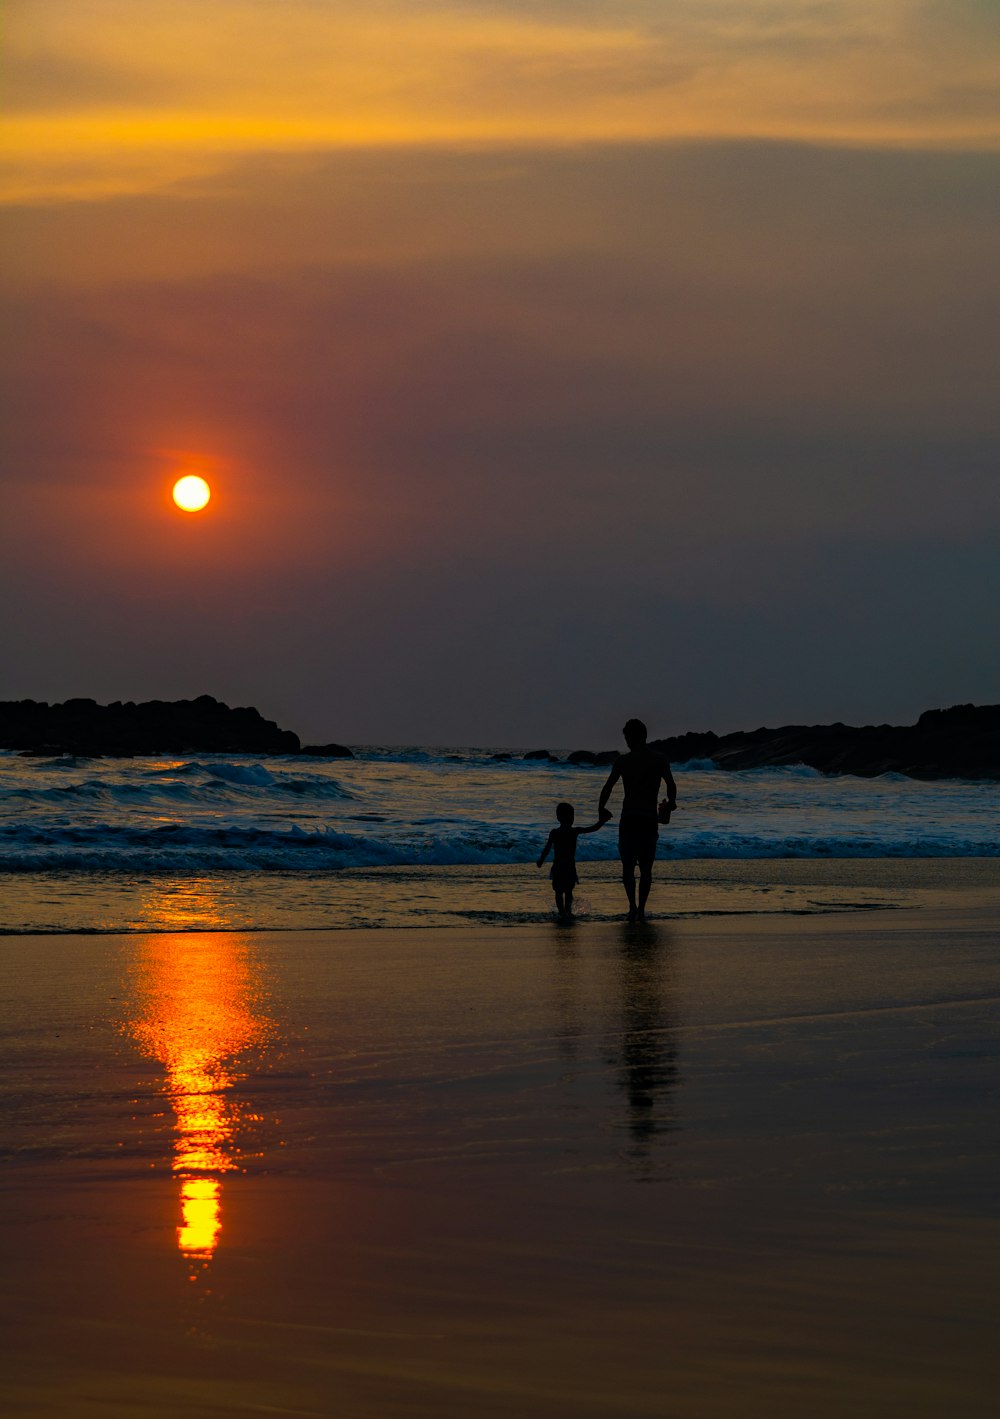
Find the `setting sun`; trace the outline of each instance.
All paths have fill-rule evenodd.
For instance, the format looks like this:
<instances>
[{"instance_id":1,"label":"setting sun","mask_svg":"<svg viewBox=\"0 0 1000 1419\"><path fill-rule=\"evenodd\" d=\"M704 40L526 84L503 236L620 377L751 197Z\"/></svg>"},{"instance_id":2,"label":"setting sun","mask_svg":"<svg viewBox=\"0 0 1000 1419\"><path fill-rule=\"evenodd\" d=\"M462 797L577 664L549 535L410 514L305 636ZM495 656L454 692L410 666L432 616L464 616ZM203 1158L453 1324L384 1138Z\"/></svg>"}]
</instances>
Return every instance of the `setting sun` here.
<instances>
[{"instance_id":1,"label":"setting sun","mask_svg":"<svg viewBox=\"0 0 1000 1419\"><path fill-rule=\"evenodd\" d=\"M172 494L174 503L182 510L190 512L201 511L207 504L211 496L211 490L205 479L196 475L186 475L178 480L173 487Z\"/></svg>"}]
</instances>

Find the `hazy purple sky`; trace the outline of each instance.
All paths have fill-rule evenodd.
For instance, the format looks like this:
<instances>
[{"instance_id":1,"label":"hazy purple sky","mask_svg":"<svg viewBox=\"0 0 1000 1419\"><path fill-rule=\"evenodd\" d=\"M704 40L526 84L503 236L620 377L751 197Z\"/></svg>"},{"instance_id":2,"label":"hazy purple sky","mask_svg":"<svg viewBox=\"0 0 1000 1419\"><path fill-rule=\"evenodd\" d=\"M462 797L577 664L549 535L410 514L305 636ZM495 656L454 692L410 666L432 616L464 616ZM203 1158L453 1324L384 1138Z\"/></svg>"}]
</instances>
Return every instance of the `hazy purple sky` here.
<instances>
[{"instance_id":1,"label":"hazy purple sky","mask_svg":"<svg viewBox=\"0 0 1000 1419\"><path fill-rule=\"evenodd\" d=\"M348 5L345 0L20 1L5 24L4 394L0 584L5 611L0 698L215 696L259 708L307 737L389 742L608 745L633 712L660 732L805 720L909 720L929 705L1000 699L1000 10L987 0L647 0ZM172 479L194 468L215 491L207 513L186 517L168 503Z\"/></svg>"}]
</instances>

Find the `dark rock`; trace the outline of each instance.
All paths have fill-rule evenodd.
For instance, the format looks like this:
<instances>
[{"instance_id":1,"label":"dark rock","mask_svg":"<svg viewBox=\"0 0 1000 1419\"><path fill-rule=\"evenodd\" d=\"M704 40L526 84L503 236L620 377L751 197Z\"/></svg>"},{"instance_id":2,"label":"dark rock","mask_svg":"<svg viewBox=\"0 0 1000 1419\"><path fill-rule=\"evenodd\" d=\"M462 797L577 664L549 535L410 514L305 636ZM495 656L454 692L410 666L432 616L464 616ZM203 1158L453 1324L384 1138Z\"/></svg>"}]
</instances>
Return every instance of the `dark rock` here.
<instances>
[{"instance_id":1,"label":"dark rock","mask_svg":"<svg viewBox=\"0 0 1000 1419\"><path fill-rule=\"evenodd\" d=\"M1000 780L1000 706L963 705L924 712L913 726L880 725L856 727L840 724L813 726L795 725L738 732L720 737L712 733L686 735L651 743L675 764L694 758L711 758L721 769L736 770L804 764L824 774L875 777L890 771L921 779L959 778Z\"/></svg>"},{"instance_id":2,"label":"dark rock","mask_svg":"<svg viewBox=\"0 0 1000 1419\"><path fill-rule=\"evenodd\" d=\"M310 745L302 746L298 752L303 755L326 758L354 758L354 753L349 747L335 743L323 745Z\"/></svg>"},{"instance_id":3,"label":"dark rock","mask_svg":"<svg viewBox=\"0 0 1000 1419\"><path fill-rule=\"evenodd\" d=\"M572 752L567 758L567 762L580 766L605 766L613 764L619 756L617 751L613 750L602 751L598 753L586 750L578 750Z\"/></svg>"},{"instance_id":4,"label":"dark rock","mask_svg":"<svg viewBox=\"0 0 1000 1419\"><path fill-rule=\"evenodd\" d=\"M491 755L492 760L497 761L508 761L512 759L512 754L508 752L498 752Z\"/></svg>"},{"instance_id":5,"label":"dark rock","mask_svg":"<svg viewBox=\"0 0 1000 1419\"><path fill-rule=\"evenodd\" d=\"M298 736L263 718L254 707L232 708L206 695L193 700L113 703L103 707L90 699L73 699L55 705L31 700L0 702L0 747L48 755L69 754L92 757L198 753L293 754L299 751Z\"/></svg>"},{"instance_id":6,"label":"dark rock","mask_svg":"<svg viewBox=\"0 0 1000 1419\"><path fill-rule=\"evenodd\" d=\"M709 731L701 733L692 732L662 740L652 741L652 746L662 752L673 763L683 763L693 759L704 759L712 757L715 747L719 742L719 735Z\"/></svg>"},{"instance_id":7,"label":"dark rock","mask_svg":"<svg viewBox=\"0 0 1000 1419\"><path fill-rule=\"evenodd\" d=\"M539 749L528 752L523 756L524 760L551 762L558 762L558 758L546 749Z\"/></svg>"}]
</instances>

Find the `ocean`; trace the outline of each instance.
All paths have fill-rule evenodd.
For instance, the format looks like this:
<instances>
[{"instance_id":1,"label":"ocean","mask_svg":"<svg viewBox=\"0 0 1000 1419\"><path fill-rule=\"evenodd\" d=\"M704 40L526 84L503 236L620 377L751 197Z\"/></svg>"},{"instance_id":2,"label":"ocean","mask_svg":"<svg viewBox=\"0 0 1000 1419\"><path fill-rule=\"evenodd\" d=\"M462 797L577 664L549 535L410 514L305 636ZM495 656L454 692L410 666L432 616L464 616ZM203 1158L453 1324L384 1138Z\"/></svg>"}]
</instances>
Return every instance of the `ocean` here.
<instances>
[{"instance_id":1,"label":"ocean","mask_svg":"<svg viewBox=\"0 0 1000 1419\"><path fill-rule=\"evenodd\" d=\"M0 753L0 932L122 931L446 925L469 919L520 922L539 919L552 907L546 876L533 866L561 799L575 803L578 825L593 821L606 769L495 758L493 748L369 748L341 760L204 755L124 759L28 758ZM998 785L984 782L920 782L892 774L872 780L824 777L802 766L731 773L695 761L675 768L680 808L660 838L658 878L673 885L650 903L664 915L734 910L829 910L905 903L912 887L980 880L975 862L1000 857L997 830ZM614 823L579 842L581 914L603 917L620 911ZM913 862L935 859L916 874Z\"/></svg>"}]
</instances>

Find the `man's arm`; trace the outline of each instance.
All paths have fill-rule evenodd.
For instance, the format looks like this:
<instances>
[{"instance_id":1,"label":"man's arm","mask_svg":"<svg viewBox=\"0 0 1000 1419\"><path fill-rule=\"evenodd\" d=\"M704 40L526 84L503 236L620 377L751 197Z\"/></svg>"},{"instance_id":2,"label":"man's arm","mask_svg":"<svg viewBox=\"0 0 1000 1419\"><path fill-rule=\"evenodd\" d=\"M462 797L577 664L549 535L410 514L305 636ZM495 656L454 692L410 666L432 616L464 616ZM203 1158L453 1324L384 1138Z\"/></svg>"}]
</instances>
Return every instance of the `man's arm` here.
<instances>
[{"instance_id":1,"label":"man's arm","mask_svg":"<svg viewBox=\"0 0 1000 1419\"><path fill-rule=\"evenodd\" d=\"M658 808L657 817L658 822L662 824L668 824L676 807L676 787L669 763L664 758L661 769L661 779L666 784L668 795L666 799L661 800Z\"/></svg>"},{"instance_id":2,"label":"man's arm","mask_svg":"<svg viewBox=\"0 0 1000 1419\"><path fill-rule=\"evenodd\" d=\"M661 775L663 781L666 785L668 803L672 809L676 805L677 792L675 782L673 778L670 765L668 761L664 760Z\"/></svg>"},{"instance_id":3,"label":"man's arm","mask_svg":"<svg viewBox=\"0 0 1000 1419\"><path fill-rule=\"evenodd\" d=\"M598 812L599 816L605 812L610 795L621 776L621 770L617 761L612 768L607 780L601 791L598 807Z\"/></svg>"},{"instance_id":4,"label":"man's arm","mask_svg":"<svg viewBox=\"0 0 1000 1419\"><path fill-rule=\"evenodd\" d=\"M552 832L550 831L542 852L536 862L536 866L541 867L550 850L552 843Z\"/></svg>"}]
</instances>

